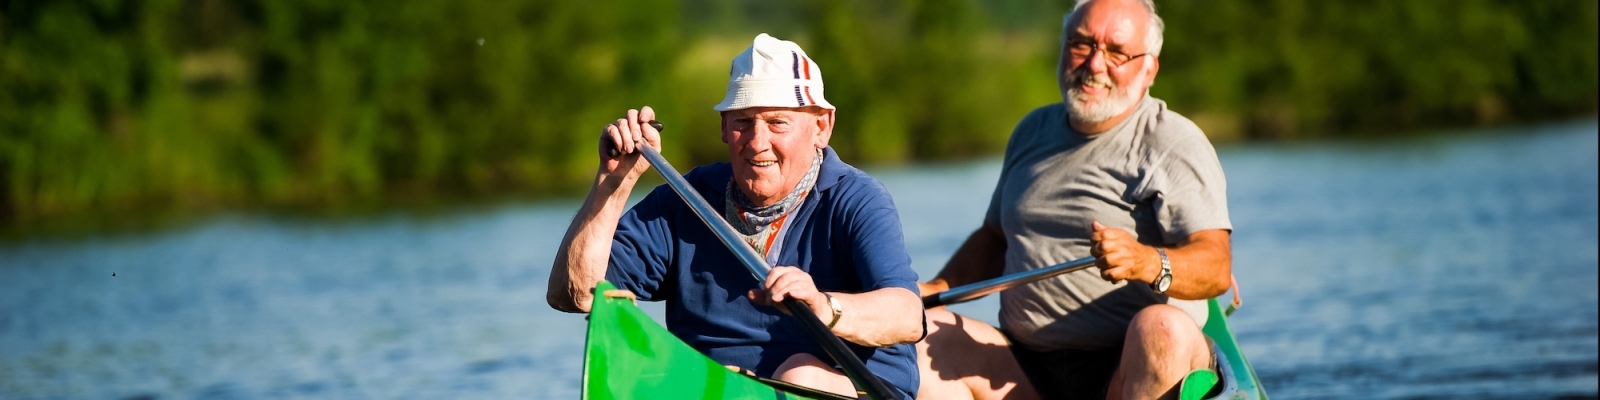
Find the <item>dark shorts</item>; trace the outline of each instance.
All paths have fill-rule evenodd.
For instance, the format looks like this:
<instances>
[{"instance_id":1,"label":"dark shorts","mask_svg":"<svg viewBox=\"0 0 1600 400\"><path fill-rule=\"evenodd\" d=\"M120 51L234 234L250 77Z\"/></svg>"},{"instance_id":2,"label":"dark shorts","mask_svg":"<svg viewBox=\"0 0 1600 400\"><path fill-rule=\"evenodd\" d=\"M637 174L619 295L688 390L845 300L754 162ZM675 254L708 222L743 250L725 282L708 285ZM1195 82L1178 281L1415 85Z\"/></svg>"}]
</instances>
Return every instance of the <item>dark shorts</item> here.
<instances>
[{"instance_id":1,"label":"dark shorts","mask_svg":"<svg viewBox=\"0 0 1600 400\"><path fill-rule=\"evenodd\" d=\"M1041 397L1047 399L1085 399L1102 400L1106 398L1111 381L1120 364L1123 346L1094 349L1065 349L1042 352L1032 350L1021 345L1008 333L1002 331L1012 344L1009 348L1020 366ZM1217 355L1213 353L1210 369L1221 377L1216 361ZM1210 398L1223 387L1219 383L1205 398ZM1212 342L1207 338L1208 346Z\"/></svg>"},{"instance_id":2,"label":"dark shorts","mask_svg":"<svg viewBox=\"0 0 1600 400\"><path fill-rule=\"evenodd\" d=\"M1009 348L1025 374L1038 392L1041 398L1052 399L1088 399L1105 400L1110 382L1120 363L1122 346L1097 349L1066 349L1043 352L1033 351L1021 345L1007 333L1008 340L1014 344Z\"/></svg>"}]
</instances>

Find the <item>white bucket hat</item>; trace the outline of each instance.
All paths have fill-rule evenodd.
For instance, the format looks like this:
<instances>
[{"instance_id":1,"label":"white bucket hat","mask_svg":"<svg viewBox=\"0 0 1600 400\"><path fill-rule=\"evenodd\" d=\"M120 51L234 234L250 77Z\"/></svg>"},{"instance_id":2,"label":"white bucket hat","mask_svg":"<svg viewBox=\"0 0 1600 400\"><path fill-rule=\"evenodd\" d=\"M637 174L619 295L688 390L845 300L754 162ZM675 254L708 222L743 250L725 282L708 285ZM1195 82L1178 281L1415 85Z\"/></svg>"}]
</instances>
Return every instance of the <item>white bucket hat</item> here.
<instances>
[{"instance_id":1,"label":"white bucket hat","mask_svg":"<svg viewBox=\"0 0 1600 400\"><path fill-rule=\"evenodd\" d=\"M725 99L713 108L718 112L756 107L795 107L816 106L831 110L836 108L824 99L821 70L796 43L780 40L763 33L755 38L751 46L733 59Z\"/></svg>"}]
</instances>

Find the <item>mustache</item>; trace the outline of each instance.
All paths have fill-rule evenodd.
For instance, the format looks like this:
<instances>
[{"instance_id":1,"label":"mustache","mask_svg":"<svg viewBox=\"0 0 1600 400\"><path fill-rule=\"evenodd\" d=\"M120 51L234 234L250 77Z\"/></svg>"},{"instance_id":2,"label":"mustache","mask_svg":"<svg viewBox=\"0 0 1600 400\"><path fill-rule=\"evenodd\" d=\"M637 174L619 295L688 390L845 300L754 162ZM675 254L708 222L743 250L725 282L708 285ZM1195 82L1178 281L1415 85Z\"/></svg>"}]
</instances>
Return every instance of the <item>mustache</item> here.
<instances>
[{"instance_id":1,"label":"mustache","mask_svg":"<svg viewBox=\"0 0 1600 400\"><path fill-rule=\"evenodd\" d=\"M1117 89L1117 85L1109 79L1109 75L1101 73L1097 74L1087 69L1079 69L1072 72L1072 80L1074 84L1071 90L1075 92L1082 91L1077 86L1082 85L1094 87L1113 89Z\"/></svg>"}]
</instances>

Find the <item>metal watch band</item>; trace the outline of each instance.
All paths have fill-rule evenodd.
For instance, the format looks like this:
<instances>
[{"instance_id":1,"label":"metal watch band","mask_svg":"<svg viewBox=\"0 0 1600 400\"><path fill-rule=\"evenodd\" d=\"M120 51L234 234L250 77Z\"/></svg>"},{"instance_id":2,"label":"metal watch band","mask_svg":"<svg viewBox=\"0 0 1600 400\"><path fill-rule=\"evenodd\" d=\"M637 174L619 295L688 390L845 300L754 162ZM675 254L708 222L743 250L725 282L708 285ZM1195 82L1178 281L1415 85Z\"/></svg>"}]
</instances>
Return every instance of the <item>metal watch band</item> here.
<instances>
[{"instance_id":1,"label":"metal watch band","mask_svg":"<svg viewBox=\"0 0 1600 400\"><path fill-rule=\"evenodd\" d=\"M828 303L832 311L833 316L832 320L828 323L827 328L831 330L835 326L842 316L842 306L837 299L830 295L824 293L825 297L827 297Z\"/></svg>"},{"instance_id":2,"label":"metal watch band","mask_svg":"<svg viewBox=\"0 0 1600 400\"><path fill-rule=\"evenodd\" d=\"M1157 247L1156 250L1160 257L1162 269L1153 285L1154 291L1159 294L1164 294L1169 287L1172 279L1170 262L1164 249Z\"/></svg>"}]
</instances>

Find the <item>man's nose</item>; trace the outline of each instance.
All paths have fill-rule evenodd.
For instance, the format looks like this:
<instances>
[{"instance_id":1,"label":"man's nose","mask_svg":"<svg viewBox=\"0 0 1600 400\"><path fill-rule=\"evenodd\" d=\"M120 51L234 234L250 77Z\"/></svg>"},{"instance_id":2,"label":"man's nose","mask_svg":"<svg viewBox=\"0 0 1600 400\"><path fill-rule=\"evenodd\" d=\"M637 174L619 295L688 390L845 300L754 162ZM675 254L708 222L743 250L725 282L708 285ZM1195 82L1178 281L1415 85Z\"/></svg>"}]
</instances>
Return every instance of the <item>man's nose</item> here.
<instances>
[{"instance_id":1,"label":"man's nose","mask_svg":"<svg viewBox=\"0 0 1600 400\"><path fill-rule=\"evenodd\" d=\"M767 124L763 123L756 123L753 127L747 146L756 153L760 153L770 148L770 141L772 133L768 128Z\"/></svg>"},{"instance_id":2,"label":"man's nose","mask_svg":"<svg viewBox=\"0 0 1600 400\"><path fill-rule=\"evenodd\" d=\"M1094 46L1091 50L1089 55L1083 60L1083 67L1087 68L1092 72L1098 74L1108 70L1109 65L1105 56L1105 51L1099 46Z\"/></svg>"}]
</instances>

